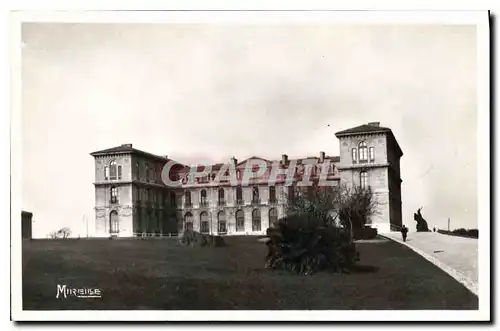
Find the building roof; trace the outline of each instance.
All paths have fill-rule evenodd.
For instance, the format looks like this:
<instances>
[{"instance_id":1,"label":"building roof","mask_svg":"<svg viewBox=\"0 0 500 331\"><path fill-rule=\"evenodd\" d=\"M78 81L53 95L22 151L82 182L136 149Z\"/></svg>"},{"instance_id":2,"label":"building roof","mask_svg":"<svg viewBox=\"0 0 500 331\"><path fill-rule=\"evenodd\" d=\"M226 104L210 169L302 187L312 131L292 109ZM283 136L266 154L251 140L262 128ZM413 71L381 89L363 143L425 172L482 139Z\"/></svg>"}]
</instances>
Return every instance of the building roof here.
<instances>
[{"instance_id":1,"label":"building roof","mask_svg":"<svg viewBox=\"0 0 500 331\"><path fill-rule=\"evenodd\" d=\"M140 155L159 160L166 162L170 161L170 159L166 157L153 154L137 149L132 147L132 144L122 144L122 145L90 153L93 157L100 156L118 154L133 154Z\"/></svg>"},{"instance_id":2,"label":"building roof","mask_svg":"<svg viewBox=\"0 0 500 331\"><path fill-rule=\"evenodd\" d=\"M395 143L398 150L399 150L400 156L404 155L403 154L402 150L399 145L391 129L389 128L380 126L380 122L372 122L355 127L337 132L335 135L338 138L346 136L359 135L363 134L380 133L387 133Z\"/></svg>"},{"instance_id":3,"label":"building roof","mask_svg":"<svg viewBox=\"0 0 500 331\"><path fill-rule=\"evenodd\" d=\"M203 171L206 166L210 166L212 171L219 171L224 165L230 163L218 163L210 165L198 165L186 166L178 172L182 173L186 173L190 171L190 169L196 167L197 171ZM237 167L242 165L252 159L257 159L265 161L269 165L270 165L276 162L281 162L281 160L270 160L255 156L252 156L242 161L237 163ZM302 165L304 160L317 159L319 160L319 157L303 157L305 158L288 159L288 163L294 161L298 165ZM340 162L340 156L325 156L325 160L330 160L330 162L336 163Z\"/></svg>"},{"instance_id":4,"label":"building roof","mask_svg":"<svg viewBox=\"0 0 500 331\"><path fill-rule=\"evenodd\" d=\"M381 133L388 132L392 132L390 128L385 127L381 127L379 122L373 122L371 123L365 124L338 132L336 133L336 137L347 135L355 134L372 133L380 132Z\"/></svg>"}]
</instances>

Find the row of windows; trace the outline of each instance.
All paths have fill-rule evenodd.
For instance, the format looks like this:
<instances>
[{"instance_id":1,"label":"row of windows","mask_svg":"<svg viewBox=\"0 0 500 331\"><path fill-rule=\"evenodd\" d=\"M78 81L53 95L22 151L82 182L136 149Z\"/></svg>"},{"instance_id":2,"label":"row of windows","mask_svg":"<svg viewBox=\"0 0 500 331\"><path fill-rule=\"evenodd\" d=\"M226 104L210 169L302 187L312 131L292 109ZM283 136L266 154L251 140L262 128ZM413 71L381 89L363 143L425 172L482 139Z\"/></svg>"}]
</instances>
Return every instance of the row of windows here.
<instances>
[{"instance_id":1,"label":"row of windows","mask_svg":"<svg viewBox=\"0 0 500 331\"><path fill-rule=\"evenodd\" d=\"M154 203L163 201L163 198L165 198L165 203L167 203L167 195L164 196L162 190L156 191L152 191L149 189L139 189L138 193L137 200L150 201L154 202ZM116 186L111 187L109 192L110 194L110 203L114 204L118 203L118 190ZM171 191L170 196L170 203L175 204L175 193Z\"/></svg>"},{"instance_id":2,"label":"row of windows","mask_svg":"<svg viewBox=\"0 0 500 331\"><path fill-rule=\"evenodd\" d=\"M217 214L217 227L218 233L222 234L227 233L227 228L226 215L224 211L222 211ZM259 209L254 209L252 212L252 231L261 231L262 228L261 223L261 213ZM209 216L207 212L202 212L200 215L200 233L210 233L210 227ZM236 221L236 232L241 232L245 231L245 216L243 210L238 210L235 215ZM192 213L187 212L184 217L184 230L193 230L193 226L194 218ZM273 208L269 210L269 221L271 225L275 225L278 220L278 214L277 209Z\"/></svg>"},{"instance_id":3,"label":"row of windows","mask_svg":"<svg viewBox=\"0 0 500 331\"><path fill-rule=\"evenodd\" d=\"M295 174L310 174L310 176L316 176L316 174L322 170L322 165L318 166L308 165L298 165L295 170ZM195 182L205 183L210 181L214 181L218 173L212 173L211 175L207 175L202 177L198 177L195 180L195 174L188 174L183 181L185 185L188 181ZM242 174L241 170L236 170L236 176L237 180L242 180ZM329 174L334 172L334 166L335 165L331 164L328 170ZM259 168L258 166L254 166L252 170L255 177ZM229 176L229 169L225 171L225 176Z\"/></svg>"},{"instance_id":4,"label":"row of windows","mask_svg":"<svg viewBox=\"0 0 500 331\"><path fill-rule=\"evenodd\" d=\"M104 174L105 180L111 180L122 179L122 165L117 165L116 160L112 160L109 165L104 167ZM145 166L144 178L148 181L154 181L161 182L161 171L158 167L150 166L147 162ZM321 166L316 167L311 165L303 165L297 167L295 173L308 173L313 176L316 175L318 170ZM136 162L134 170L134 178L141 179L140 166L139 162ZM208 182L211 178L211 180L215 180L216 175L215 173L199 179L200 182ZM242 179L241 171L237 169L237 179L240 180ZM332 164L329 169L328 168L329 172L334 172L334 167ZM251 170L256 174L259 168L255 167ZM227 170L225 175L229 175L229 170ZM188 176L195 176L192 174Z\"/></svg>"},{"instance_id":5,"label":"row of windows","mask_svg":"<svg viewBox=\"0 0 500 331\"><path fill-rule=\"evenodd\" d=\"M161 168L156 167L154 166L150 166L147 162L145 165L145 170L144 177L146 180L155 181L161 181ZM138 161L135 165L134 176L136 179L140 179L141 177L140 169L140 165Z\"/></svg>"},{"instance_id":6,"label":"row of windows","mask_svg":"<svg viewBox=\"0 0 500 331\"><path fill-rule=\"evenodd\" d=\"M259 189L256 185L252 189L252 202L260 203L260 198ZM277 202L276 195L276 188L273 186L269 186L269 198L270 202ZM200 203L203 207L203 205L208 205L207 195L207 191L203 188L200 193ZM225 204L225 188L219 188L218 193L218 204ZM241 186L236 186L236 198L237 202L243 202L243 191ZM185 206L192 206L192 195L190 191L186 191L184 195L185 199Z\"/></svg>"},{"instance_id":7,"label":"row of windows","mask_svg":"<svg viewBox=\"0 0 500 331\"><path fill-rule=\"evenodd\" d=\"M146 189L142 190L139 190L138 200L151 201L155 202L162 201L163 197L162 191L150 193L150 189ZM363 189L368 187L368 174L365 170L360 173L360 185ZM118 203L118 192L117 187L110 187L110 203ZM258 186L254 186L252 189L252 202L256 203L260 203L260 195ZM203 206L208 206L207 191L203 188L200 193L200 204ZM186 207L192 206L192 193L189 191L185 191L184 198L184 203ZM276 188L273 186L269 186L269 202L277 202L276 193ZM221 205L225 204L225 188L219 188L218 193L218 204ZM236 199L237 203L243 203L243 192L241 186L236 186ZM170 192L170 203L174 205L176 204L175 192ZM293 195L294 186L288 186L288 195ZM164 199L168 199L166 195Z\"/></svg>"},{"instance_id":8,"label":"row of windows","mask_svg":"<svg viewBox=\"0 0 500 331\"><path fill-rule=\"evenodd\" d=\"M358 148L353 148L352 151L352 159L353 163L355 163L359 161L361 163L371 161L369 162L373 162L375 159L374 151L374 147L369 147L368 149L366 142L363 141L358 144Z\"/></svg>"},{"instance_id":9,"label":"row of windows","mask_svg":"<svg viewBox=\"0 0 500 331\"><path fill-rule=\"evenodd\" d=\"M122 179L122 165L117 165L116 160L112 160L108 165L104 167L104 176L105 180L114 180L118 179L118 180ZM156 168L153 166L151 166L146 163L144 177L146 180L153 181L161 181L161 169ZM140 179L140 166L138 162L135 165L134 176L136 179Z\"/></svg>"}]
</instances>

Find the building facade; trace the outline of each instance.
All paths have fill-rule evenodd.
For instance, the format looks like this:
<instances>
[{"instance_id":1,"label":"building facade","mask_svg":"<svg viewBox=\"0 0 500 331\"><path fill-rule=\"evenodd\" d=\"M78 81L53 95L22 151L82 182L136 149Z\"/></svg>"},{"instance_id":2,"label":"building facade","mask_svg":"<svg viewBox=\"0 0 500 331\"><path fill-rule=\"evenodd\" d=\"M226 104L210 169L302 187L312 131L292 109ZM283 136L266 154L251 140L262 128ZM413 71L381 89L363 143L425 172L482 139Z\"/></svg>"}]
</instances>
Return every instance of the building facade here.
<instances>
[{"instance_id":1,"label":"building facade","mask_svg":"<svg viewBox=\"0 0 500 331\"><path fill-rule=\"evenodd\" d=\"M161 174L164 165L170 160L166 157L158 156L132 148L132 144L125 144L120 146L92 153L95 160L95 210L96 232L98 236L110 236L129 237L141 233L159 234L164 233L177 233L177 222L178 216L175 207L175 193L163 184Z\"/></svg>"},{"instance_id":2,"label":"building facade","mask_svg":"<svg viewBox=\"0 0 500 331\"><path fill-rule=\"evenodd\" d=\"M376 123L370 123L336 133L340 146L340 156L327 156L321 151L318 156L290 160L285 153L279 160L268 160L255 156L239 162L233 157L229 162L205 166L189 167L178 162L165 173L164 167L171 159L135 149L129 144L91 153L95 160L96 232L101 236L171 235L187 229L208 233L226 235L262 235L271 224L286 215L287 196L305 176L313 180L321 178L333 185L358 185L371 188L379 203L379 211L368 223L382 232L399 229L402 223L400 159L403 154L391 130ZM161 174L180 184L174 187L166 186ZM282 174L275 174L273 169L281 169ZM218 178L220 174L227 175L226 179Z\"/></svg>"}]
</instances>

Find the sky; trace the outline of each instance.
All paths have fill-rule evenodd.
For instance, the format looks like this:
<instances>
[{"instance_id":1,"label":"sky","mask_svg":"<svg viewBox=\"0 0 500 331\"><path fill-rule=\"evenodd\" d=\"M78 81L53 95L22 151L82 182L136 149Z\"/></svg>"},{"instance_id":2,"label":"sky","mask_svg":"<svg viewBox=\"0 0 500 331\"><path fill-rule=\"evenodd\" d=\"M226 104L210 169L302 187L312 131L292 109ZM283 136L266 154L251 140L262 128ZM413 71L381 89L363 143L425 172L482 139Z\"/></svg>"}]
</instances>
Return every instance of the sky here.
<instances>
[{"instance_id":1,"label":"sky","mask_svg":"<svg viewBox=\"0 0 500 331\"><path fill-rule=\"evenodd\" d=\"M290 157L317 156L321 150L331 156L338 155L339 144L334 132L375 121L391 128L404 153L401 160L403 221L412 231L416 225L412 215L420 207L430 227L447 228L447 219L451 218L451 228L477 228L477 114L476 31L474 26L444 25L261 25L23 23L22 31L22 209L34 212L33 237L46 237L49 232L68 225L75 235L85 235L87 220L91 236L94 230L94 161L89 153L127 143L151 153L168 156L183 163L226 162L233 156L240 160L254 155L270 159L279 159L283 153Z\"/></svg>"}]
</instances>

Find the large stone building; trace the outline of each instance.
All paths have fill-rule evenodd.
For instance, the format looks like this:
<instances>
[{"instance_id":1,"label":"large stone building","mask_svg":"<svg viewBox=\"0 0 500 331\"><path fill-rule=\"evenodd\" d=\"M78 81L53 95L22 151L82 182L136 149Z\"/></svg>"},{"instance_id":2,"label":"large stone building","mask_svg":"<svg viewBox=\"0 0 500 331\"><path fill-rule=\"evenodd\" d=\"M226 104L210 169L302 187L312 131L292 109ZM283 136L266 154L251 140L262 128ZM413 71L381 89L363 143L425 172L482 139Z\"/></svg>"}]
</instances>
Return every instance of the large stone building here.
<instances>
[{"instance_id":1,"label":"large stone building","mask_svg":"<svg viewBox=\"0 0 500 331\"><path fill-rule=\"evenodd\" d=\"M321 151L318 156L290 160L284 153L280 160L267 160L255 156L239 162L233 157L229 162L205 166L189 167L178 162L164 173L171 180L179 180L179 186L168 187L162 177L164 166L171 160L167 157L157 156L134 148L129 144L91 153L95 160L96 232L102 236L167 235L189 228L202 232L229 235L241 234L252 235L263 234L272 223L284 216L288 192L295 187L306 175L312 179L324 178L332 185L358 185L371 188L379 203L379 212L368 222L382 232L398 229L402 225L400 159L403 154L391 130L376 122L363 125L336 133L340 146L340 156L327 156ZM219 180L218 174L232 175L236 177ZM276 175L273 171L278 168L288 173ZM201 175L195 175L192 171L206 171Z\"/></svg>"}]
</instances>

